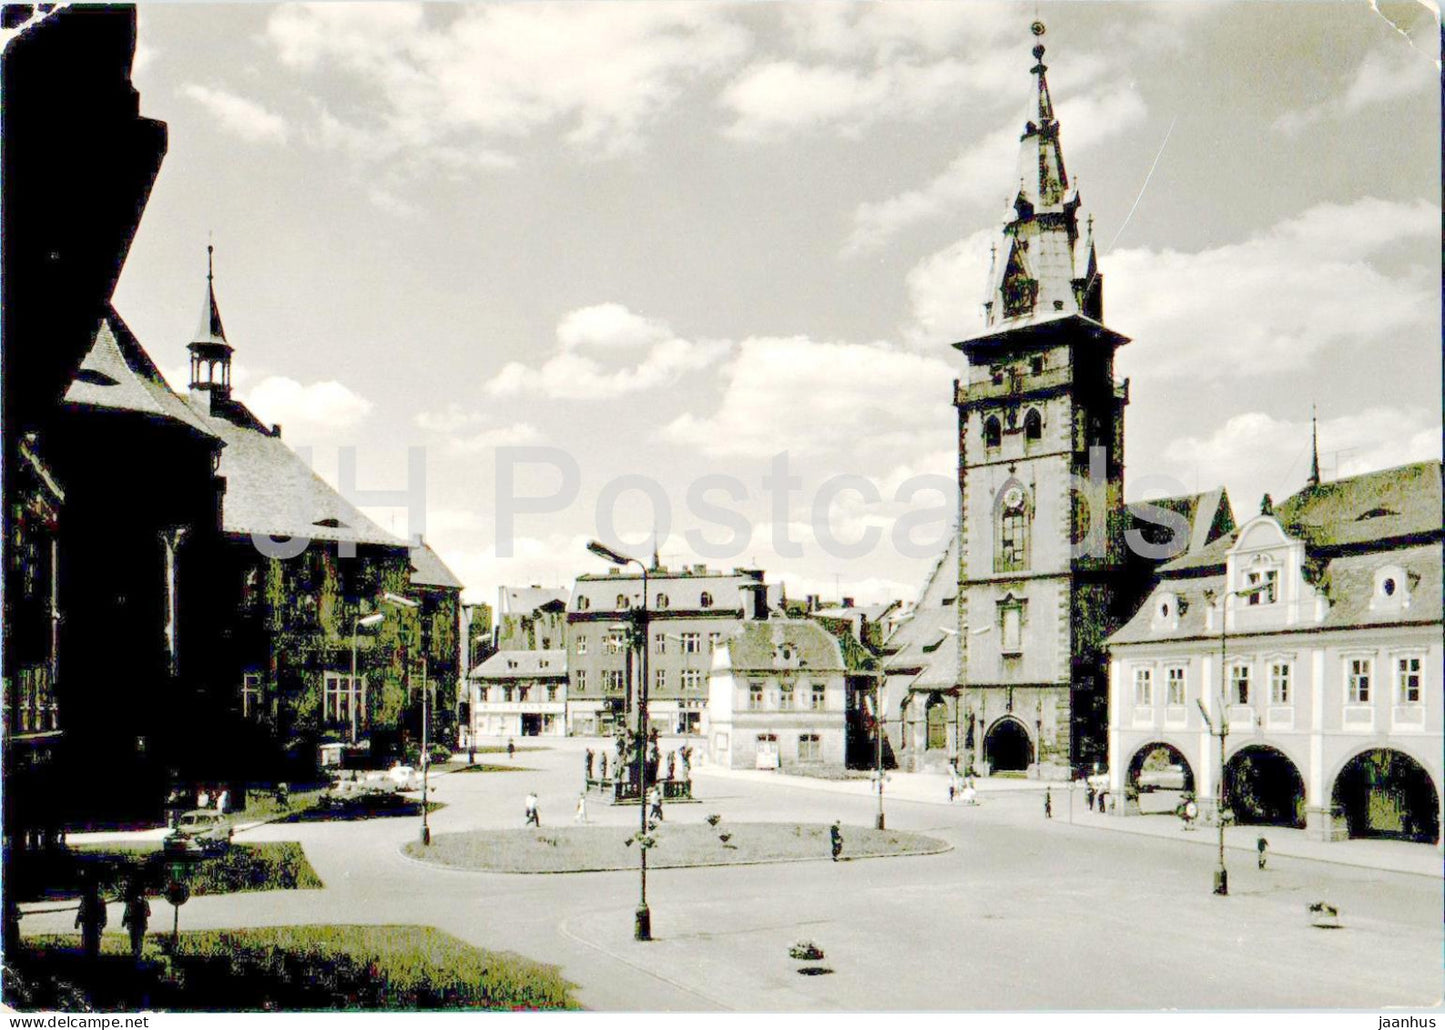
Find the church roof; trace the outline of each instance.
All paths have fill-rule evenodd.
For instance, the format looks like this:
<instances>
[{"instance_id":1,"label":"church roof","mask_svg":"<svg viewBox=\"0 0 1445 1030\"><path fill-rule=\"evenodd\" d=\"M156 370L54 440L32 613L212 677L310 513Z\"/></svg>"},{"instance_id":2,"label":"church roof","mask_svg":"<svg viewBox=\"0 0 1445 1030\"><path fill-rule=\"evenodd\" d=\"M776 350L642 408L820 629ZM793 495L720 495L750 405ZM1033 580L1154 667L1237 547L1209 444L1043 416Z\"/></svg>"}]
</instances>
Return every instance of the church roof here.
<instances>
[{"instance_id":1,"label":"church roof","mask_svg":"<svg viewBox=\"0 0 1445 1030\"><path fill-rule=\"evenodd\" d=\"M172 391L151 359L113 308L108 306L90 347L64 396L65 404L137 413L177 423L197 434L214 438L219 436L195 410Z\"/></svg>"},{"instance_id":2,"label":"church roof","mask_svg":"<svg viewBox=\"0 0 1445 1030\"><path fill-rule=\"evenodd\" d=\"M962 671L958 613L959 534L955 531L950 536L949 544L939 556L924 582L917 603L883 644L890 695L884 706L890 710L895 709L897 700L893 687L904 682L913 689L950 689L959 683Z\"/></svg>"},{"instance_id":3,"label":"church roof","mask_svg":"<svg viewBox=\"0 0 1445 1030\"><path fill-rule=\"evenodd\" d=\"M1171 559L1201 554L1215 541L1228 538L1236 527L1230 502L1226 490L1221 486L1201 493L1165 498L1149 499L1140 503L1167 510L1184 518L1190 527L1184 540L1174 539L1170 528L1140 518L1130 504L1131 520L1147 541L1153 544L1169 544L1171 548L1177 548Z\"/></svg>"}]
</instances>

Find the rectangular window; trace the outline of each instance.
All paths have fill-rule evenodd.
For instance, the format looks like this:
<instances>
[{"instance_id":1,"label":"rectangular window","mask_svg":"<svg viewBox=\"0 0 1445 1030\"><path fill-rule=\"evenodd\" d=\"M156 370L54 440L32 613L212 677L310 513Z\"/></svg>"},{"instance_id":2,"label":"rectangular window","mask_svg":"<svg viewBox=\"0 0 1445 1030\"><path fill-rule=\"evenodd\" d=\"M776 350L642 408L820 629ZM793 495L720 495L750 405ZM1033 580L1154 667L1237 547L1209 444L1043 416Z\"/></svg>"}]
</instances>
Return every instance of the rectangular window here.
<instances>
[{"instance_id":1,"label":"rectangular window","mask_svg":"<svg viewBox=\"0 0 1445 1030\"><path fill-rule=\"evenodd\" d=\"M1249 572L1247 576L1247 586L1254 589L1247 596L1249 606L1275 603L1277 595L1277 586L1278 574L1277 570L1263 570L1265 571Z\"/></svg>"},{"instance_id":2,"label":"rectangular window","mask_svg":"<svg viewBox=\"0 0 1445 1030\"><path fill-rule=\"evenodd\" d=\"M1171 667L1166 670L1167 690L1167 704L1176 706L1185 704L1185 667Z\"/></svg>"},{"instance_id":3,"label":"rectangular window","mask_svg":"<svg viewBox=\"0 0 1445 1030\"><path fill-rule=\"evenodd\" d=\"M577 693L581 694L585 694L587 687L587 671L584 669L575 670L574 679Z\"/></svg>"},{"instance_id":4,"label":"rectangular window","mask_svg":"<svg viewBox=\"0 0 1445 1030\"><path fill-rule=\"evenodd\" d=\"M579 655L586 655L588 652L588 644L586 636L579 635L576 639L576 653Z\"/></svg>"},{"instance_id":5,"label":"rectangular window","mask_svg":"<svg viewBox=\"0 0 1445 1030\"><path fill-rule=\"evenodd\" d=\"M1417 705L1422 703L1422 691L1421 678L1422 662L1419 657L1410 656L1397 659L1398 705Z\"/></svg>"},{"instance_id":6,"label":"rectangular window","mask_svg":"<svg viewBox=\"0 0 1445 1030\"><path fill-rule=\"evenodd\" d=\"M1270 703L1274 705L1283 706L1291 704L1292 674L1292 664L1288 662L1273 662L1270 666Z\"/></svg>"},{"instance_id":7,"label":"rectangular window","mask_svg":"<svg viewBox=\"0 0 1445 1030\"><path fill-rule=\"evenodd\" d=\"M700 670L690 669L688 670L683 670L681 674L681 684L683 690L697 690L701 689L702 679Z\"/></svg>"},{"instance_id":8,"label":"rectangular window","mask_svg":"<svg viewBox=\"0 0 1445 1030\"><path fill-rule=\"evenodd\" d=\"M1230 676L1230 703L1237 705L1248 705L1250 701L1250 670L1248 665L1242 664L1237 664L1231 667Z\"/></svg>"},{"instance_id":9,"label":"rectangular window","mask_svg":"<svg viewBox=\"0 0 1445 1030\"><path fill-rule=\"evenodd\" d=\"M605 690L611 692L620 692L625 689L624 674L622 670L605 670L603 674L604 678L603 683Z\"/></svg>"},{"instance_id":10,"label":"rectangular window","mask_svg":"<svg viewBox=\"0 0 1445 1030\"><path fill-rule=\"evenodd\" d=\"M666 670L662 668L655 669L654 680L654 684L653 689L658 692L663 692L666 688Z\"/></svg>"},{"instance_id":11,"label":"rectangular window","mask_svg":"<svg viewBox=\"0 0 1445 1030\"><path fill-rule=\"evenodd\" d=\"M514 701L514 687L509 685L503 687L503 702L510 703Z\"/></svg>"},{"instance_id":12,"label":"rectangular window","mask_svg":"<svg viewBox=\"0 0 1445 1030\"><path fill-rule=\"evenodd\" d=\"M783 710L791 710L794 706L794 687L790 684L781 684L779 690L779 707Z\"/></svg>"},{"instance_id":13,"label":"rectangular window","mask_svg":"<svg viewBox=\"0 0 1445 1030\"><path fill-rule=\"evenodd\" d=\"M548 702L557 702L558 687L555 685L548 685L546 689Z\"/></svg>"},{"instance_id":14,"label":"rectangular window","mask_svg":"<svg viewBox=\"0 0 1445 1030\"><path fill-rule=\"evenodd\" d=\"M682 652L686 654L696 654L701 652L701 634L694 632L681 634L680 639L682 647Z\"/></svg>"},{"instance_id":15,"label":"rectangular window","mask_svg":"<svg viewBox=\"0 0 1445 1030\"><path fill-rule=\"evenodd\" d=\"M824 710L826 702L826 695L825 686L818 684L812 685L811 696L811 708L814 710Z\"/></svg>"},{"instance_id":16,"label":"rectangular window","mask_svg":"<svg viewBox=\"0 0 1445 1030\"><path fill-rule=\"evenodd\" d=\"M722 637L721 632L710 632L708 635L708 648L709 652L715 651L720 646Z\"/></svg>"},{"instance_id":17,"label":"rectangular window","mask_svg":"<svg viewBox=\"0 0 1445 1030\"><path fill-rule=\"evenodd\" d=\"M622 633L618 632L616 633L609 633L605 639L604 653L614 655L622 653L624 645L624 637Z\"/></svg>"},{"instance_id":18,"label":"rectangular window","mask_svg":"<svg viewBox=\"0 0 1445 1030\"><path fill-rule=\"evenodd\" d=\"M666 654L666 634L662 632L657 632L654 637L654 654Z\"/></svg>"},{"instance_id":19,"label":"rectangular window","mask_svg":"<svg viewBox=\"0 0 1445 1030\"><path fill-rule=\"evenodd\" d=\"M749 708L753 710L761 710L763 707L763 687L761 683L755 681L749 683Z\"/></svg>"},{"instance_id":20,"label":"rectangular window","mask_svg":"<svg viewBox=\"0 0 1445 1030\"><path fill-rule=\"evenodd\" d=\"M241 692L243 717L248 719L259 718L261 714L261 675L257 673L244 673Z\"/></svg>"},{"instance_id":21,"label":"rectangular window","mask_svg":"<svg viewBox=\"0 0 1445 1030\"><path fill-rule=\"evenodd\" d=\"M1152 689L1152 670L1147 668L1137 668L1134 673L1134 705L1139 706L1149 706L1153 704Z\"/></svg>"},{"instance_id":22,"label":"rectangular window","mask_svg":"<svg viewBox=\"0 0 1445 1030\"><path fill-rule=\"evenodd\" d=\"M349 675L326 672L324 676L323 689L323 717L326 721L349 723L352 716L352 708L356 708L358 721L365 718L365 677L357 677L355 690Z\"/></svg>"},{"instance_id":23,"label":"rectangular window","mask_svg":"<svg viewBox=\"0 0 1445 1030\"><path fill-rule=\"evenodd\" d=\"M798 762L816 762L821 760L821 742L819 734L800 734L798 741Z\"/></svg>"},{"instance_id":24,"label":"rectangular window","mask_svg":"<svg viewBox=\"0 0 1445 1030\"><path fill-rule=\"evenodd\" d=\"M1371 699L1372 659L1368 658L1356 658L1349 660L1347 668L1347 698L1349 703L1356 704L1369 703Z\"/></svg>"}]
</instances>

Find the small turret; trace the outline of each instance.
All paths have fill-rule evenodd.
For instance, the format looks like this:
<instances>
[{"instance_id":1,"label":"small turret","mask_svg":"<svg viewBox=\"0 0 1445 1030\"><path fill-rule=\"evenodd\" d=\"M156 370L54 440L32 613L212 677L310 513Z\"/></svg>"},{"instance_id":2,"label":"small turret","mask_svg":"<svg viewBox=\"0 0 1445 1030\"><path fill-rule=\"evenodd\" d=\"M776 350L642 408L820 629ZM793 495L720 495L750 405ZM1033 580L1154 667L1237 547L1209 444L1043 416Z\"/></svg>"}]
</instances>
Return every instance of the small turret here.
<instances>
[{"instance_id":1,"label":"small turret","mask_svg":"<svg viewBox=\"0 0 1445 1030\"><path fill-rule=\"evenodd\" d=\"M208 392L212 398L230 399L231 390L231 361L233 349L226 340L214 289L213 256L214 247L207 244L207 263L206 292L200 322L192 341L188 346L190 353L190 390Z\"/></svg>"}]
</instances>

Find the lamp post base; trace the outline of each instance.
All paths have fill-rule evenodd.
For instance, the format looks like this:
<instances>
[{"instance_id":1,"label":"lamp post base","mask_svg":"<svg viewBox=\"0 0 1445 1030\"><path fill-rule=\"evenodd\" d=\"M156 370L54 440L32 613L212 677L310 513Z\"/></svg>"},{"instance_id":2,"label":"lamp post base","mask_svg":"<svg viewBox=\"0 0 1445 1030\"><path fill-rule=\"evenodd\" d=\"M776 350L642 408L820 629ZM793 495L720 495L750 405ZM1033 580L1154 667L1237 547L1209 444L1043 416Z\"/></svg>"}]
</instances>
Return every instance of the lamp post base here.
<instances>
[{"instance_id":1,"label":"lamp post base","mask_svg":"<svg viewBox=\"0 0 1445 1030\"><path fill-rule=\"evenodd\" d=\"M429 826L424 824L421 829L420 834L420 841L423 846L429 846L431 842L431 832Z\"/></svg>"},{"instance_id":2,"label":"lamp post base","mask_svg":"<svg viewBox=\"0 0 1445 1030\"><path fill-rule=\"evenodd\" d=\"M885 815L881 812L876 815L876 829L881 830L886 829L885 822Z\"/></svg>"},{"instance_id":3,"label":"lamp post base","mask_svg":"<svg viewBox=\"0 0 1445 1030\"><path fill-rule=\"evenodd\" d=\"M635 912L635 921L634 936L636 941L651 941L651 919L649 907L644 904L638 906Z\"/></svg>"},{"instance_id":4,"label":"lamp post base","mask_svg":"<svg viewBox=\"0 0 1445 1030\"><path fill-rule=\"evenodd\" d=\"M1214 895L1227 896L1229 892L1228 887L1228 875L1226 869L1222 868L1215 871L1213 891Z\"/></svg>"}]
</instances>

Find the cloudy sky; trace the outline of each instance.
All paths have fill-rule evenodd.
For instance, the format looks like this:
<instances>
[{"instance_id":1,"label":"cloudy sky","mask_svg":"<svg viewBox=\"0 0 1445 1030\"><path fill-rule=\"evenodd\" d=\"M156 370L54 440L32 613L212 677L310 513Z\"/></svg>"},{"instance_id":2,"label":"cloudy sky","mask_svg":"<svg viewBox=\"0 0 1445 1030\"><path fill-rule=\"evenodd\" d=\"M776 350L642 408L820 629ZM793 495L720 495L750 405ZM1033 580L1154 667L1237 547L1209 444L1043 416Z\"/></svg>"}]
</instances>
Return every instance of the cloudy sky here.
<instances>
[{"instance_id":1,"label":"cloudy sky","mask_svg":"<svg viewBox=\"0 0 1445 1030\"><path fill-rule=\"evenodd\" d=\"M142 5L136 75L143 111L170 123L170 148L118 290L115 304L178 387L200 307L207 233L215 237L217 289L243 396L334 480L340 447L357 447L361 488L403 487L409 446L426 449L426 535L482 601L501 583L562 583L597 566L582 544L610 527L639 554L659 522L663 561L762 566L791 592L912 597L945 528L935 484L956 471L952 380L964 374L954 342L977 326L989 244L1003 219L1030 82L1029 21L1040 15L1067 166L1096 222L1109 324L1135 341L1120 352L1118 372L1133 382L1126 441L1130 498L1226 484L1239 513L1299 488L1307 471L1310 407L1317 404L1326 477L1440 455L1439 99L1433 16L1415 4L892 4ZM378 508L377 519L405 534L406 511ZM509 505L507 495L561 499Z\"/></svg>"}]
</instances>

